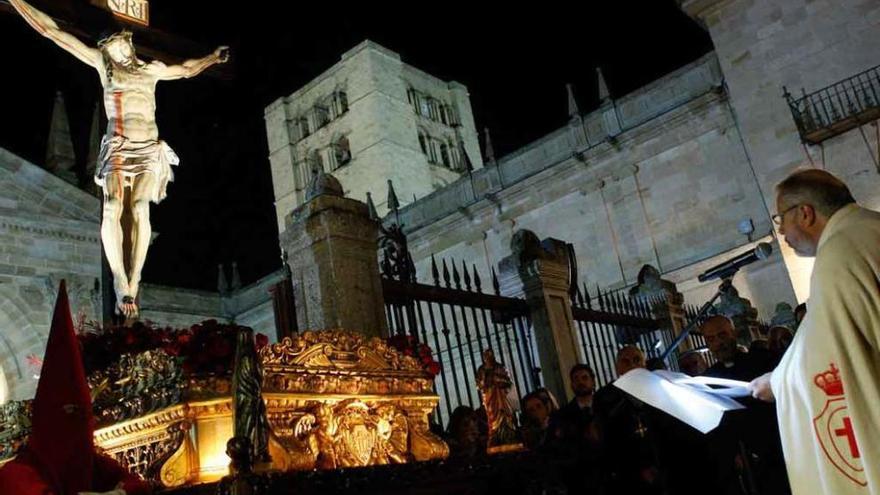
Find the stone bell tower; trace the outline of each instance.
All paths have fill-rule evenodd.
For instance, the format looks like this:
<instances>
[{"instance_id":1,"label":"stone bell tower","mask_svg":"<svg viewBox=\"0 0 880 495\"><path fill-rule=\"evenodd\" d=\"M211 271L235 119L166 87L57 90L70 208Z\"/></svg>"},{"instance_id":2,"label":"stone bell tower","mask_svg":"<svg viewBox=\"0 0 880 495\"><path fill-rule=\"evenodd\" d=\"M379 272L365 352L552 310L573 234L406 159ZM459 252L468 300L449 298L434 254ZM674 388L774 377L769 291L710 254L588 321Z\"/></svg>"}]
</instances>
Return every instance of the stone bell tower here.
<instances>
[{"instance_id":1,"label":"stone bell tower","mask_svg":"<svg viewBox=\"0 0 880 495\"><path fill-rule=\"evenodd\" d=\"M347 197L365 202L367 191L375 198L386 198L389 178L404 205L454 181L463 174L483 166L467 88L454 81L443 81L403 62L398 54L370 41L365 41L344 54L339 62L295 92L272 103L265 110L265 114L279 231L284 232L284 217L305 202L306 191L315 170L319 167L338 178ZM388 210L385 203L377 203L380 216Z\"/></svg>"}]
</instances>

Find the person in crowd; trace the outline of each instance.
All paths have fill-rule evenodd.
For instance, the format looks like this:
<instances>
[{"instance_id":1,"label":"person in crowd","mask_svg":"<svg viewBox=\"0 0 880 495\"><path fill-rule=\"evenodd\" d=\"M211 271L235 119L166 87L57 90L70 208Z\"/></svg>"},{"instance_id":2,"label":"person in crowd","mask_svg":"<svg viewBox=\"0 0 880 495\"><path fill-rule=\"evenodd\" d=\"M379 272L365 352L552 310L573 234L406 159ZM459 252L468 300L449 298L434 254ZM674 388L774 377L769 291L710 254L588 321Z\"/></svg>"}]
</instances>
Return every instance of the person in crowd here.
<instances>
[{"instance_id":1,"label":"person in crowd","mask_svg":"<svg viewBox=\"0 0 880 495\"><path fill-rule=\"evenodd\" d=\"M792 330L784 326L773 326L768 333L768 350L770 351L774 364L778 363L790 345L794 337Z\"/></svg>"},{"instance_id":2,"label":"person in crowd","mask_svg":"<svg viewBox=\"0 0 880 495\"><path fill-rule=\"evenodd\" d=\"M594 402L597 428L601 443L601 462L609 493L666 494L666 483L665 474L661 468L659 412L609 383L596 393ZM636 346L626 345L618 351L615 363L617 375L621 376L636 368L646 368L645 355Z\"/></svg>"},{"instance_id":3,"label":"person in crowd","mask_svg":"<svg viewBox=\"0 0 880 495\"><path fill-rule=\"evenodd\" d=\"M484 455L486 451L486 443L485 439L481 437L478 414L471 407L462 405L454 409L450 418L445 437L446 442L450 449L450 458L469 458L477 456Z\"/></svg>"},{"instance_id":4,"label":"person in crowd","mask_svg":"<svg viewBox=\"0 0 880 495\"><path fill-rule=\"evenodd\" d=\"M815 257L809 292L809 308L790 346L774 370L754 380L750 386L755 397L767 401L775 401L788 470L795 495L880 494L880 324L880 213L859 207L845 183L826 170L808 169L791 174L776 186L776 214L773 218L784 241L801 257Z\"/></svg>"},{"instance_id":5,"label":"person in crowd","mask_svg":"<svg viewBox=\"0 0 880 495\"><path fill-rule=\"evenodd\" d=\"M575 443L589 442L592 436L593 410L593 398L595 390L595 376L591 367L585 364L577 364L571 368L569 375L574 399L560 408L555 415L555 425L559 430L558 434L568 442Z\"/></svg>"},{"instance_id":6,"label":"person in crowd","mask_svg":"<svg viewBox=\"0 0 880 495\"><path fill-rule=\"evenodd\" d=\"M559 402L549 389L542 387L533 391L543 398L549 403L551 410L551 414L559 409Z\"/></svg>"},{"instance_id":7,"label":"person in crowd","mask_svg":"<svg viewBox=\"0 0 880 495\"><path fill-rule=\"evenodd\" d=\"M552 415L549 427L549 432L545 449L551 450L557 454L574 459L574 470L566 474L566 483L571 493L594 493L600 480L597 461L599 453L599 439L596 427L593 408L593 397L595 390L595 375L592 368L585 364L576 364L569 370L570 386L574 396L572 400L561 407Z\"/></svg>"},{"instance_id":8,"label":"person in crowd","mask_svg":"<svg viewBox=\"0 0 880 495\"><path fill-rule=\"evenodd\" d=\"M741 486L767 493L788 493L789 488L785 475L780 441L778 435L774 408L747 398L739 400L746 406L745 410L728 413L717 432L713 436L713 450L718 459L722 483L729 493L738 493ZM772 369L775 361L769 351L759 347L743 353L737 346L736 333L733 322L725 316L717 315L706 320L700 327L710 351L717 362L705 371L703 375L748 382Z\"/></svg>"},{"instance_id":9,"label":"person in crowd","mask_svg":"<svg viewBox=\"0 0 880 495\"><path fill-rule=\"evenodd\" d=\"M703 373L708 376L745 381L749 381L771 369L773 365L769 352L759 348L754 349L754 352L745 352L737 345L736 332L732 320L723 315L716 315L709 318L700 326L700 330L712 355L717 361Z\"/></svg>"},{"instance_id":10,"label":"person in crowd","mask_svg":"<svg viewBox=\"0 0 880 495\"><path fill-rule=\"evenodd\" d=\"M760 338L756 338L750 342L748 348L748 352L753 354L768 353L769 351L769 343L767 339Z\"/></svg>"},{"instance_id":11,"label":"person in crowd","mask_svg":"<svg viewBox=\"0 0 880 495\"><path fill-rule=\"evenodd\" d=\"M682 372L692 376L698 376L703 374L709 366L701 350L689 350L683 353L682 353L678 360L679 368Z\"/></svg>"},{"instance_id":12,"label":"person in crowd","mask_svg":"<svg viewBox=\"0 0 880 495\"><path fill-rule=\"evenodd\" d=\"M550 427L551 421L551 416L555 411L553 406L547 395L542 394L537 390L529 393L522 398L521 402L521 406L523 413L523 418L521 430L522 437L526 447L532 450L540 450L553 444L553 435Z\"/></svg>"},{"instance_id":13,"label":"person in crowd","mask_svg":"<svg viewBox=\"0 0 880 495\"><path fill-rule=\"evenodd\" d=\"M646 368L651 371L662 370L666 370L668 369L664 361L658 357L654 357L646 361Z\"/></svg>"}]
</instances>

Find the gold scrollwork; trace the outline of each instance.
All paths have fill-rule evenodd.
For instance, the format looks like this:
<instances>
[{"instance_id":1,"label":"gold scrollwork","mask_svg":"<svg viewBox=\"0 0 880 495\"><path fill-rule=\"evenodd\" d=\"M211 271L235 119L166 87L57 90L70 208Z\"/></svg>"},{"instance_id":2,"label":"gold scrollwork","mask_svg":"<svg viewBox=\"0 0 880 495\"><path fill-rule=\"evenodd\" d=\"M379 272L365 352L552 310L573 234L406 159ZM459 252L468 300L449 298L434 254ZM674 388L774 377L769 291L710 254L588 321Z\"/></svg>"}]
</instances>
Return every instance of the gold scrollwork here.
<instances>
[{"instance_id":1,"label":"gold scrollwork","mask_svg":"<svg viewBox=\"0 0 880 495\"><path fill-rule=\"evenodd\" d=\"M25 401L11 401L4 404L0 405L0 463L15 456L17 452L25 442L31 430L31 420L32 400Z\"/></svg>"},{"instance_id":2,"label":"gold scrollwork","mask_svg":"<svg viewBox=\"0 0 880 495\"><path fill-rule=\"evenodd\" d=\"M268 447L272 462L254 466L257 470L268 469L281 471L323 469L421 461L446 457L449 453L446 444L428 430L428 416L440 400L432 390L432 379L413 358L404 355L379 338L368 338L353 332L333 330L303 333L261 350L259 355L263 364L262 397L270 430ZM168 487L184 485L203 480L204 473L217 467L212 448L197 442L227 440L199 434L200 427L187 425L231 425L233 415L231 382L228 377L201 376L180 379L183 389L179 402L161 409L107 425L96 432L95 443L122 460L132 469ZM101 395L123 387L134 386L131 378L116 384L96 387ZM180 430L168 429L167 425L179 425Z\"/></svg>"},{"instance_id":3,"label":"gold scrollwork","mask_svg":"<svg viewBox=\"0 0 880 495\"><path fill-rule=\"evenodd\" d=\"M307 331L295 337L286 337L279 343L264 347L260 352L263 364L268 369L274 366L294 366L343 369L394 371L408 371L423 374L423 369L417 360L401 353L380 338L368 338L358 333L344 330L329 330L317 332Z\"/></svg>"},{"instance_id":4,"label":"gold scrollwork","mask_svg":"<svg viewBox=\"0 0 880 495\"><path fill-rule=\"evenodd\" d=\"M165 487L177 487L193 481L198 471L198 458L191 437L188 433L190 425L188 422L182 422L177 426L182 433L182 440L177 448L161 465L158 478Z\"/></svg>"},{"instance_id":5,"label":"gold scrollwork","mask_svg":"<svg viewBox=\"0 0 880 495\"><path fill-rule=\"evenodd\" d=\"M354 467L378 464L405 463L409 459L407 438L408 434L406 417L393 405L388 403L372 407L359 399L348 399L335 404L320 402L311 406L307 412L298 415L286 430L287 436L283 440L295 460L294 465L299 469L332 469L342 467Z\"/></svg>"}]
</instances>

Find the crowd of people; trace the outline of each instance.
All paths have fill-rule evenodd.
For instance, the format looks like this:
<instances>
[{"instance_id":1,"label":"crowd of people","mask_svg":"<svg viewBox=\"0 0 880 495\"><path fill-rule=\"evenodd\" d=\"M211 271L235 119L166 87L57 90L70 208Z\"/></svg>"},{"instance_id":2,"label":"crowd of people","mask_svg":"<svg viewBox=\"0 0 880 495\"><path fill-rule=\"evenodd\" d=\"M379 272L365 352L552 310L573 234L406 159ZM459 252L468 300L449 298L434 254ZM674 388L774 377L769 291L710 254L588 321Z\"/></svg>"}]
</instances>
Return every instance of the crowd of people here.
<instances>
[{"instance_id":1,"label":"crowd of people","mask_svg":"<svg viewBox=\"0 0 880 495\"><path fill-rule=\"evenodd\" d=\"M738 399L744 408L726 412L719 427L704 435L610 384L596 391L594 371L587 365L575 365L570 371L572 400L560 408L549 390L535 390L522 398L520 433L525 446L541 455L566 459L571 466L565 480L571 493L614 494L668 494L715 493L723 495L785 494L804 495L880 494L880 449L872 439L880 438L880 312L880 213L858 206L846 184L827 171L811 168L794 172L776 186L776 214L772 215L781 238L798 256L816 258L810 281L808 304L795 308L796 328L774 326L766 332L767 338L739 345L733 321L721 315L710 317L700 325L708 349L683 352L676 364L683 373L746 381L751 397ZM479 411L459 407L447 433L453 456L479 455L483 451L485 423ZM635 368L660 369L667 364L657 359L648 360L635 346L620 347L616 362L618 376ZM469 424L463 428L457 419Z\"/></svg>"},{"instance_id":2,"label":"crowd of people","mask_svg":"<svg viewBox=\"0 0 880 495\"><path fill-rule=\"evenodd\" d=\"M773 406L750 398L741 399L746 409L727 415L719 428L706 436L665 413L642 402L611 384L597 390L594 370L587 364L577 364L569 371L572 401L560 405L549 390L542 388L529 392L520 400L520 438L525 447L542 455L568 460L571 467L564 475L570 493L619 494L668 494L715 493L727 495L790 494ZM774 327L762 343L744 347L737 343L733 321L723 316L712 316L699 329L705 337L707 349L684 352L679 356L678 367L683 373L749 381L773 369L791 341L793 332L786 327ZM454 411L445 434L453 457L464 458L485 454L486 436L485 416L481 409L460 406ZM666 367L661 360L647 360L643 351L631 344L618 349L615 365L618 376L636 368L658 369ZM709 352L715 364L708 366L704 352Z\"/></svg>"}]
</instances>

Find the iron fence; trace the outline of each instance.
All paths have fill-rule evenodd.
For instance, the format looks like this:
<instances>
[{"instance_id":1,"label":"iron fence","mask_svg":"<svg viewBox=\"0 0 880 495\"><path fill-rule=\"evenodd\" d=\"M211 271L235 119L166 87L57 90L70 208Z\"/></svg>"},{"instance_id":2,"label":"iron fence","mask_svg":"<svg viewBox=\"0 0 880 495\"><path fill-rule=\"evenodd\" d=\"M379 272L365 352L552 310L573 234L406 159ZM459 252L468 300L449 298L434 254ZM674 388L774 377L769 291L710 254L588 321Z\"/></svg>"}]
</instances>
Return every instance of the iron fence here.
<instances>
[{"instance_id":1,"label":"iron fence","mask_svg":"<svg viewBox=\"0 0 880 495\"><path fill-rule=\"evenodd\" d=\"M668 324L653 317L651 308L658 304L666 304L659 298L632 298L620 292L603 292L597 288L592 296L586 287L576 287L572 303L572 312L575 323L575 332L582 362L589 364L596 374L597 387L604 386L618 377L615 364L617 352L625 345L634 345L643 351L647 359L657 359L674 338ZM677 368L677 359L671 359L663 366Z\"/></svg>"},{"instance_id":2,"label":"iron fence","mask_svg":"<svg viewBox=\"0 0 880 495\"><path fill-rule=\"evenodd\" d=\"M435 390L441 399L435 420L444 425L456 407L464 405L477 409L480 405L476 381L477 371L482 361L483 350L492 350L497 360L509 371L517 398L542 385L539 363L527 304L523 299L501 297L497 277L493 270L491 277L494 294L484 292L481 277L475 266L447 262L444 258L439 265L432 256L431 268L433 283L429 284L386 276L382 279L388 327L391 335L406 336L414 342L427 344L432 350L432 356L439 364L439 372L435 380Z\"/></svg>"}]
</instances>

